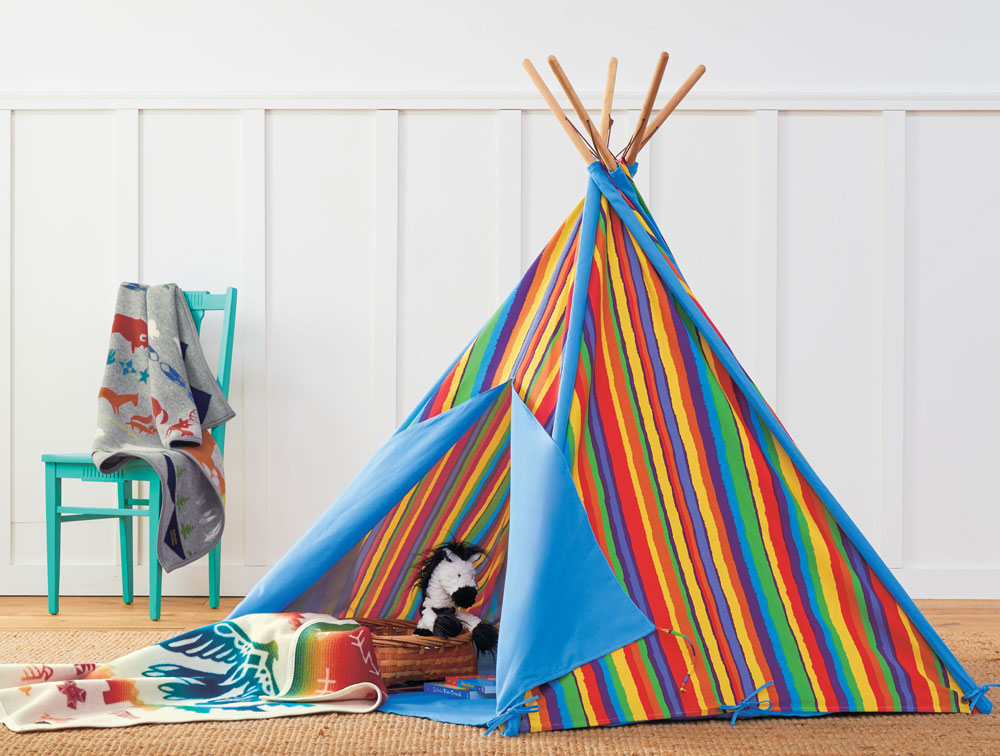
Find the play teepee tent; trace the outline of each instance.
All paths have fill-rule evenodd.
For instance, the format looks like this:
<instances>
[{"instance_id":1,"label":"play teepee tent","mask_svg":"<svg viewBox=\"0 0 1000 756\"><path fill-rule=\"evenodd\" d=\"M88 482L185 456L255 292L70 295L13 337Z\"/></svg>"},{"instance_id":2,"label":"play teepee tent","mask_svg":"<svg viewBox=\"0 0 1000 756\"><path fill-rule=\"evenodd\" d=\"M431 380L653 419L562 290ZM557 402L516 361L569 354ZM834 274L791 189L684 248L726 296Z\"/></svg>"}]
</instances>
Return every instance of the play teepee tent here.
<instances>
[{"instance_id":1,"label":"play teepee tent","mask_svg":"<svg viewBox=\"0 0 1000 756\"><path fill-rule=\"evenodd\" d=\"M632 181L637 153L704 71L700 66L652 121L649 117L666 62L662 54L635 133L618 158L607 147L615 61L611 62L600 124L594 125L555 58L549 61L583 126L577 132L528 60L525 67L590 167L585 198L564 221L515 289L408 418L333 505L233 612L316 611L342 616L414 618L419 608L409 581L419 553L454 535L490 549L475 613L500 623L497 700L459 701L416 693L391 695L384 710L460 723L502 725L507 733L710 716L801 715L842 712L989 712L990 704L814 472L690 291L666 243Z\"/></svg>"}]
</instances>

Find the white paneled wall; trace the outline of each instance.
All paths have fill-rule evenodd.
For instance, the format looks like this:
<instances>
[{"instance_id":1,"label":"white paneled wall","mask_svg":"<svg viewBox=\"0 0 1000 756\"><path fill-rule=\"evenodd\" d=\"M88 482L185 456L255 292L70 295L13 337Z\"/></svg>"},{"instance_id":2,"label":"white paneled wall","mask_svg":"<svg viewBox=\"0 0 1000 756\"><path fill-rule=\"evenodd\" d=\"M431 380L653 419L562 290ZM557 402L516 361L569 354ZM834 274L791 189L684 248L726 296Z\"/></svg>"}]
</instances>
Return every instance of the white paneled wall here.
<instances>
[{"instance_id":1,"label":"white paneled wall","mask_svg":"<svg viewBox=\"0 0 1000 756\"><path fill-rule=\"evenodd\" d=\"M907 564L932 569L960 568L974 571L1000 568L1000 553L995 538L1000 531L996 470L1000 452L1000 402L996 396L999 359L997 283L1000 278L1000 161L1000 113L921 113L910 116L907 125L907 250L905 327L906 393L904 558Z\"/></svg>"},{"instance_id":2,"label":"white paneled wall","mask_svg":"<svg viewBox=\"0 0 1000 756\"><path fill-rule=\"evenodd\" d=\"M376 353L374 336L375 182L372 168L375 152L375 115L370 112L327 112L275 111L266 116L267 236L267 416L266 501L269 513L265 543L247 546L261 552L267 565L277 560L318 516L367 459L379 440L372 419L378 399L372 381Z\"/></svg>"},{"instance_id":3,"label":"white paneled wall","mask_svg":"<svg viewBox=\"0 0 1000 756\"><path fill-rule=\"evenodd\" d=\"M778 335L777 404L797 443L864 533L875 542L881 541L881 511L873 503L879 501L880 465L881 224L881 114L866 113L789 113L779 114L778 193Z\"/></svg>"},{"instance_id":4,"label":"white paneled wall","mask_svg":"<svg viewBox=\"0 0 1000 756\"><path fill-rule=\"evenodd\" d=\"M402 420L496 309L501 297L498 284L498 118L495 112L410 111L399 114L399 169L398 324L397 417Z\"/></svg>"},{"instance_id":5,"label":"white paneled wall","mask_svg":"<svg viewBox=\"0 0 1000 756\"><path fill-rule=\"evenodd\" d=\"M107 111L22 111L13 112L11 119L11 187L10 218L11 265L10 304L11 309L10 392L11 424L10 486L11 560L16 564L44 565L44 484L39 457L40 451L87 450L93 437L96 413L94 382L100 383L100 354L108 349L100 332L110 329L106 308L92 304L113 297L115 234L115 114ZM65 540L66 563L114 564L115 555L97 522L84 522L78 537ZM67 493L81 498L81 504L92 505L100 499L98 492L78 484L67 487Z\"/></svg>"},{"instance_id":6,"label":"white paneled wall","mask_svg":"<svg viewBox=\"0 0 1000 756\"><path fill-rule=\"evenodd\" d=\"M0 593L42 593L45 587L42 452L88 450L116 281L126 278L216 290L240 287L232 400L239 414L227 437L228 521L223 543L223 592L240 595L288 549L343 488L491 313L585 190L585 168L550 115L528 97L419 97L123 100L23 99L0 102L0 287L10 289L9 312L0 312L0 390L0 422L9 418L10 436L0 447L0 561ZM1000 457L996 288L1000 231L1000 104L992 99L918 100L831 97L693 97L643 154L638 182L693 288L822 477L911 590L918 596L1000 597L1000 554L993 546L1000 522L992 471ZM102 522L65 526L63 583L67 593L114 593L119 583L115 524ZM166 577L166 593L205 593L205 566L197 564ZM622 94L614 134L623 139L634 119L638 97ZM67 484L66 496L96 504L112 494L98 485ZM214 350L219 326L206 320L206 340Z\"/></svg>"}]
</instances>

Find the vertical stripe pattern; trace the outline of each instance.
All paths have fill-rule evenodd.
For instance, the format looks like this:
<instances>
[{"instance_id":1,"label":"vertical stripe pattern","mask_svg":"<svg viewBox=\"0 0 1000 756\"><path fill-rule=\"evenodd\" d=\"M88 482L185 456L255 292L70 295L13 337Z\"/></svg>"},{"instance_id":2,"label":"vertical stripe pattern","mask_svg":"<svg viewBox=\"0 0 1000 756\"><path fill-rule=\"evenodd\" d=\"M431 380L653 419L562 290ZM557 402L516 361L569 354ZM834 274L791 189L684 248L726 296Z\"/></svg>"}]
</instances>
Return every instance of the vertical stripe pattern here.
<instances>
[{"instance_id":1,"label":"vertical stripe pattern","mask_svg":"<svg viewBox=\"0 0 1000 756\"><path fill-rule=\"evenodd\" d=\"M442 542L455 538L475 543L490 552L479 572L479 601L469 611L493 619L499 618L506 553L510 464L510 392L502 391L494 403L366 537L356 560L347 602L333 613L350 617L372 617L414 619L419 615L419 593L412 587L416 564L423 553Z\"/></svg>"},{"instance_id":2,"label":"vertical stripe pattern","mask_svg":"<svg viewBox=\"0 0 1000 756\"><path fill-rule=\"evenodd\" d=\"M528 693L539 696L540 709L526 724L536 730L718 714L722 704L735 704L767 681L775 683L761 695L775 713L878 711L959 711L959 688L753 410L704 339L670 295L637 242L603 200L567 439L573 477L596 536L624 590L662 630Z\"/></svg>"},{"instance_id":3,"label":"vertical stripe pattern","mask_svg":"<svg viewBox=\"0 0 1000 756\"><path fill-rule=\"evenodd\" d=\"M566 459L595 536L621 586L659 630L527 692L540 706L521 723L523 729L548 730L649 720L714 716L771 682L760 695L774 714L969 711L958 686L933 649L847 535L757 411L743 389L745 373L734 379L688 313L701 323L698 304L681 307L657 270L676 277L680 298L690 291L637 191L627 179L621 195L646 237L640 245L603 195L592 249L580 250L583 202L575 208L498 311L416 410L407 425L414 426L498 385L509 384L551 435L564 350L577 357L565 437ZM493 553L481 578L481 603L472 610L493 620L500 616L506 553L510 471L510 391L506 391L359 544L338 612L349 616L416 617L418 595L409 586L419 553L453 536L474 541ZM582 330L567 334L578 255L593 259L584 287Z\"/></svg>"}]
</instances>

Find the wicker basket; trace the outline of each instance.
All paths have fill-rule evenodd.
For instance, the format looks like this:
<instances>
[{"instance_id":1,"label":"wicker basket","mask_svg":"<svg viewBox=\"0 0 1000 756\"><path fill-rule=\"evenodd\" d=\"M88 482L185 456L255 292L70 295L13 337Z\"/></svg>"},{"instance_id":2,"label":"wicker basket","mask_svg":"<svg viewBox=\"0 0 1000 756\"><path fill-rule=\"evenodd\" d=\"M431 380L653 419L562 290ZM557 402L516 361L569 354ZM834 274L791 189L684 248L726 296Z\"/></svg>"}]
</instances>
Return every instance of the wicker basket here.
<instances>
[{"instance_id":1,"label":"wicker basket","mask_svg":"<svg viewBox=\"0 0 1000 756\"><path fill-rule=\"evenodd\" d=\"M358 622L371 630L374 649L383 679L387 685L405 682L413 682L443 679L448 676L475 675L478 669L476 650L468 631L452 638L433 636L414 635L415 622L404 620L391 620L375 618L354 618Z\"/></svg>"}]
</instances>

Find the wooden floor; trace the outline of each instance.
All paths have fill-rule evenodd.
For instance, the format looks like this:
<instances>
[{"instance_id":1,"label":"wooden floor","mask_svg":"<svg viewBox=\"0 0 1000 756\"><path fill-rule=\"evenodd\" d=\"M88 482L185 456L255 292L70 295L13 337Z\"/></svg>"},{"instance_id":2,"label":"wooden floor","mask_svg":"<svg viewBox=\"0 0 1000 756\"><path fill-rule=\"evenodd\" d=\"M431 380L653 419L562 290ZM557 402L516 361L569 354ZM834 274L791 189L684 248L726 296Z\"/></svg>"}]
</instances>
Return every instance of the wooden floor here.
<instances>
[{"instance_id":1,"label":"wooden floor","mask_svg":"<svg viewBox=\"0 0 1000 756\"><path fill-rule=\"evenodd\" d=\"M233 597L222 598L219 609L210 609L207 598L181 597L164 597L161 606L161 619L155 623L149 619L147 598L137 596L133 605L124 605L118 597L61 597L60 614L54 616L47 613L47 598L38 596L0 596L0 631L67 630L79 631L136 629L157 630L187 630L224 619L241 599ZM932 625L939 629L1000 631L1000 600L917 600L918 605Z\"/></svg>"},{"instance_id":2,"label":"wooden floor","mask_svg":"<svg viewBox=\"0 0 1000 756\"><path fill-rule=\"evenodd\" d=\"M161 604L161 619L154 622L148 617L148 599L144 596L136 596L133 604L125 605L119 596L64 596L60 598L60 614L50 615L47 609L47 596L0 596L0 631L15 630L127 630L131 629L154 630L187 630L224 619L241 599L223 596L218 609L211 608L206 597L163 597Z\"/></svg>"}]
</instances>

